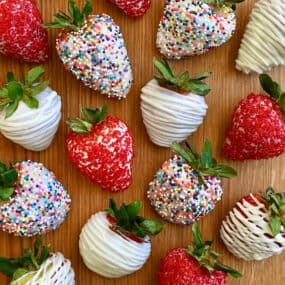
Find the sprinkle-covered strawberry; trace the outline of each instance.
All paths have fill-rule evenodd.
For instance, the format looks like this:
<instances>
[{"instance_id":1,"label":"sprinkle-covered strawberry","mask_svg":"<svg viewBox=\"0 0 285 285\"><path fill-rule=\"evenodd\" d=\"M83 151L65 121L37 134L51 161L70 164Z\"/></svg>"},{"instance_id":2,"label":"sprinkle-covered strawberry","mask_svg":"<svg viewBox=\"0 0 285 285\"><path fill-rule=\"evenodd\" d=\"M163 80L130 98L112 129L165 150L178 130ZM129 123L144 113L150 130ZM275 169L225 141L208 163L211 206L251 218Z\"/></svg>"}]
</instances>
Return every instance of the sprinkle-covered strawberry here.
<instances>
[{"instance_id":1,"label":"sprinkle-covered strawberry","mask_svg":"<svg viewBox=\"0 0 285 285\"><path fill-rule=\"evenodd\" d=\"M248 74L252 72L261 73L267 72L273 67L285 64L285 45L284 34L285 24L284 20L285 2L282 0L276 0L272 1L266 0L255 1L255 4L250 15L249 20L244 33L238 53L238 57L236 60L236 68L241 71Z\"/></svg>"},{"instance_id":2,"label":"sprinkle-covered strawberry","mask_svg":"<svg viewBox=\"0 0 285 285\"><path fill-rule=\"evenodd\" d=\"M58 228L64 221L70 208L71 201L69 196L63 185L61 184L52 172L39 163L28 160L16 163L14 166L7 167L0 161L0 230L6 232L14 234L16 236L31 236L39 234L42 235Z\"/></svg>"},{"instance_id":3,"label":"sprinkle-covered strawberry","mask_svg":"<svg viewBox=\"0 0 285 285\"><path fill-rule=\"evenodd\" d=\"M43 22L41 15L34 0L0 0L0 54L23 61L42 63L48 59L48 54L49 50L48 45L48 38L47 31L41 26Z\"/></svg>"},{"instance_id":4,"label":"sprinkle-covered strawberry","mask_svg":"<svg viewBox=\"0 0 285 285\"><path fill-rule=\"evenodd\" d=\"M164 9L164 14L160 21L157 36L156 44L162 55L174 60L202 54L206 52L212 48L217 47L227 42L232 36L236 27L236 17L234 12L235 4L244 1L242 0L183 0L168 0Z\"/></svg>"},{"instance_id":5,"label":"sprinkle-covered strawberry","mask_svg":"<svg viewBox=\"0 0 285 285\"><path fill-rule=\"evenodd\" d=\"M250 93L245 99L242 99L234 110L231 123L226 133L226 138L223 147L223 153L230 159L235 160L258 159L266 159L281 155L285 150L285 122L283 113L285 110L285 93L282 92L280 86L275 82L266 74L259 75L260 82L264 90L268 95Z\"/></svg>"},{"instance_id":6,"label":"sprinkle-covered strawberry","mask_svg":"<svg viewBox=\"0 0 285 285\"><path fill-rule=\"evenodd\" d=\"M77 118L66 121L72 130L66 137L66 149L69 157L78 170L82 173L94 183L106 191L116 192L125 190L132 184L132 167L134 155L134 147L132 138L129 130L127 126L123 121L116 117L110 116L106 117L108 105L104 104L101 110L89 108L80 108L85 120Z\"/></svg>"},{"instance_id":7,"label":"sprinkle-covered strawberry","mask_svg":"<svg viewBox=\"0 0 285 285\"><path fill-rule=\"evenodd\" d=\"M237 175L235 170L228 166L217 164L216 160L212 157L212 147L210 141L206 139L201 155L198 155L190 141L186 141L186 150L175 141L172 145L173 150L179 154L164 162L157 172L153 180L149 184L149 189L147 193L148 198L158 214L167 221L184 225L188 225L198 220L213 210L217 203L221 198L223 193L221 183L221 177L229 178Z\"/></svg>"},{"instance_id":8,"label":"sprinkle-covered strawberry","mask_svg":"<svg viewBox=\"0 0 285 285\"><path fill-rule=\"evenodd\" d=\"M64 285L75 285L75 275L71 266L71 262L63 256L60 252L54 253L50 253L50 245L41 246L44 237L40 237L35 241L33 249L28 248L24 249L23 256L16 258L8 258L0 257L0 272L1 272L12 280L10 285L31 285L36 284L53 285L57 284Z\"/></svg>"},{"instance_id":9,"label":"sprinkle-covered strawberry","mask_svg":"<svg viewBox=\"0 0 285 285\"><path fill-rule=\"evenodd\" d=\"M202 123L208 107L205 101L204 96L210 92L210 88L202 80L207 78L212 74L209 72L194 75L191 79L188 71L184 72L177 77L165 57L162 62L154 58L154 65L161 76L156 76L142 88L141 101L141 109L144 123L146 127L149 136L152 141L159 146L170 147L173 141L183 142L191 133L196 131L198 127Z\"/></svg>"},{"instance_id":10,"label":"sprinkle-covered strawberry","mask_svg":"<svg viewBox=\"0 0 285 285\"><path fill-rule=\"evenodd\" d=\"M146 12L149 8L151 4L151 0L107 0L110 2L116 5L121 9L128 15L133 17L137 17L141 16L146 13Z\"/></svg>"},{"instance_id":11,"label":"sprinkle-covered strawberry","mask_svg":"<svg viewBox=\"0 0 285 285\"><path fill-rule=\"evenodd\" d=\"M36 151L42 151L49 147L58 128L61 117L61 97L49 87L48 88L49 81L45 81L39 84L39 80L44 73L44 69L41 65L30 70L20 81L16 81L13 73L9 72L7 76L8 83L4 85L0 91L0 131L5 137L29 150Z\"/></svg>"},{"instance_id":12,"label":"sprinkle-covered strawberry","mask_svg":"<svg viewBox=\"0 0 285 285\"><path fill-rule=\"evenodd\" d=\"M110 204L108 209L92 215L81 231L79 243L80 253L86 266L91 270L102 276L110 278L118 278L132 273L140 269L149 257L151 250L151 244L150 237L159 233L163 229L163 224L159 221L150 219L146 219L138 215L142 207L142 203L138 201L133 202L128 205L124 204L118 209L114 200L110 198Z\"/></svg>"},{"instance_id":13,"label":"sprinkle-covered strawberry","mask_svg":"<svg viewBox=\"0 0 285 285\"><path fill-rule=\"evenodd\" d=\"M228 214L222 224L220 232L221 233L221 237L229 251L236 256L245 260L261 260L281 253L285 248L285 193L276 193L272 187L269 187L266 191L265 195L261 193L252 193L242 198Z\"/></svg>"},{"instance_id":14,"label":"sprinkle-covered strawberry","mask_svg":"<svg viewBox=\"0 0 285 285\"><path fill-rule=\"evenodd\" d=\"M170 250L164 258L162 258L158 277L158 285L222 285L226 284L226 279L228 274L236 278L241 277L240 273L230 267L220 263L217 260L220 254L212 250L211 247L215 240L203 242L201 233L198 224L193 224L192 229L194 240L194 246L191 245L186 248L177 248Z\"/></svg>"},{"instance_id":15,"label":"sprinkle-covered strawberry","mask_svg":"<svg viewBox=\"0 0 285 285\"><path fill-rule=\"evenodd\" d=\"M55 22L43 25L47 28L63 28L56 40L56 48L60 59L63 63L65 68L71 72L88 87L110 97L119 99L124 98L129 92L132 81L132 72L124 41L119 26L115 23L111 17L105 14L95 15L91 15L92 9L92 3L88 0L84 0L84 5L81 13L74 0L69 0L68 11L68 15L61 11L55 15Z\"/></svg>"}]
</instances>

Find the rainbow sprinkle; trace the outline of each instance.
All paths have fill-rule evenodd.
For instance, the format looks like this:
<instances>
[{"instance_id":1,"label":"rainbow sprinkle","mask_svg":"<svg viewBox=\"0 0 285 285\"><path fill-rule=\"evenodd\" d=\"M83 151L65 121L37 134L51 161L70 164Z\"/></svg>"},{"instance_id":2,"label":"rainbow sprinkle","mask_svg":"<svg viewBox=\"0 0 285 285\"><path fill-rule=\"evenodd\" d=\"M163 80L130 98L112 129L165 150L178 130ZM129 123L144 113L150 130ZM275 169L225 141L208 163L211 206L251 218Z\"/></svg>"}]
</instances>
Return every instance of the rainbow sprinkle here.
<instances>
[{"instance_id":1,"label":"rainbow sprinkle","mask_svg":"<svg viewBox=\"0 0 285 285\"><path fill-rule=\"evenodd\" d=\"M174 157L164 162L163 164L155 176L153 181L149 183L149 189L147 193L147 196L151 203L151 204L162 218L170 222L179 224L188 225L196 221L207 214L212 211L217 203L221 199L222 193L221 182L220 178L205 176L204 179L208 187L207 188L199 183L197 174L193 170L190 165L185 162L180 156L175 155Z\"/></svg>"},{"instance_id":2,"label":"rainbow sprinkle","mask_svg":"<svg viewBox=\"0 0 285 285\"><path fill-rule=\"evenodd\" d=\"M44 234L56 229L63 223L70 208L71 200L64 187L56 178L54 173L45 168L41 163L39 163L27 160L27 161L18 162L15 167L18 173L18 181L15 185L15 193L9 200L9 201L0 207L0 230L19 236L31 236L39 234Z\"/></svg>"},{"instance_id":3,"label":"rainbow sprinkle","mask_svg":"<svg viewBox=\"0 0 285 285\"><path fill-rule=\"evenodd\" d=\"M70 71L87 86L94 90L98 90L109 97L118 99L125 98L129 91L133 78L130 63L120 29L110 16L104 14L100 15L90 15L87 20L85 25L77 31L67 33L62 31L56 41L56 46L58 54L66 69Z\"/></svg>"},{"instance_id":4,"label":"rainbow sprinkle","mask_svg":"<svg viewBox=\"0 0 285 285\"><path fill-rule=\"evenodd\" d=\"M228 7L224 7L218 13L208 5L202 1L192 0L168 0L165 7L163 16L161 19L158 30L156 44L161 53L168 58L173 59L179 59L201 54L228 41L234 33L236 25L236 18L232 9Z\"/></svg>"}]
</instances>

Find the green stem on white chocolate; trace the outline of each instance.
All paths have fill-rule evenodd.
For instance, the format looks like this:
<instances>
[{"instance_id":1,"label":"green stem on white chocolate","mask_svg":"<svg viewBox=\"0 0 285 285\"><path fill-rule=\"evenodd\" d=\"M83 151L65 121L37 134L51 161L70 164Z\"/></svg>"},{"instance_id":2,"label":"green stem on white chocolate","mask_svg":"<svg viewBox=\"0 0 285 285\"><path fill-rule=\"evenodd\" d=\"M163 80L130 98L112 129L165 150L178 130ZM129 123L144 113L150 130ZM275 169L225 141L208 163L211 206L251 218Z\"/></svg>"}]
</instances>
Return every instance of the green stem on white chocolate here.
<instances>
[{"instance_id":1,"label":"green stem on white chocolate","mask_svg":"<svg viewBox=\"0 0 285 285\"><path fill-rule=\"evenodd\" d=\"M89 0L85 0L83 5L82 12L77 5L74 0L69 0L68 5L68 14L62 11L57 12L59 13L54 14L54 21L50 23L44 24L43 25L44 28L67 29L65 30L76 30L84 25L85 22L88 16L92 11L92 2Z\"/></svg>"},{"instance_id":2,"label":"green stem on white chocolate","mask_svg":"<svg viewBox=\"0 0 285 285\"><path fill-rule=\"evenodd\" d=\"M121 231L123 233L129 233L135 235L136 237L143 238L148 235L155 235L159 233L163 229L163 225L160 221L152 219L146 219L138 215L142 207L142 201L136 201L129 204L128 205L122 204L120 208L117 208L115 201L111 198L109 202L109 208L106 210L117 222L113 225L114 229Z\"/></svg>"},{"instance_id":3,"label":"green stem on white chocolate","mask_svg":"<svg viewBox=\"0 0 285 285\"><path fill-rule=\"evenodd\" d=\"M43 236L41 236L35 241L33 250L29 248L24 250L23 256L16 258L8 258L0 257L0 272L1 272L8 277L14 280L18 279L25 274L31 271L37 270L40 266L50 255L50 245L42 246Z\"/></svg>"},{"instance_id":4,"label":"green stem on white chocolate","mask_svg":"<svg viewBox=\"0 0 285 285\"><path fill-rule=\"evenodd\" d=\"M201 96L207 95L211 90L207 84L201 80L208 78L211 74L211 72L206 72L196 75L191 78L188 71L183 72L180 76L176 76L174 71L169 63L166 58L163 58L163 61L157 60L159 59L154 58L153 63L155 67L162 76L158 76L154 75L155 80L159 83L171 89L175 89L184 92L192 92Z\"/></svg>"},{"instance_id":5,"label":"green stem on white chocolate","mask_svg":"<svg viewBox=\"0 0 285 285\"><path fill-rule=\"evenodd\" d=\"M39 79L42 77L45 71L43 66L39 66L32 69L28 72L26 76L22 76L21 81L16 81L13 72L7 72L7 77L8 83L4 85L0 91L0 110L5 110L5 117L6 119L13 115L13 114L17 109L20 101L24 102L29 108L33 109L38 108L39 103L35 96L41 92L48 87L49 81L45 81L38 84Z\"/></svg>"},{"instance_id":6,"label":"green stem on white chocolate","mask_svg":"<svg viewBox=\"0 0 285 285\"><path fill-rule=\"evenodd\" d=\"M211 176L228 178L233 177L237 175L237 173L234 169L230 167L225 165L217 164L216 159L212 157L212 146L210 140L206 139L201 155L198 154L195 149L191 142L188 139L185 143L187 148L184 148L176 142L172 142L172 149L180 155L183 159L189 163L198 176L199 182L200 183L207 187L205 182L203 176L207 175Z\"/></svg>"},{"instance_id":7,"label":"green stem on white chocolate","mask_svg":"<svg viewBox=\"0 0 285 285\"><path fill-rule=\"evenodd\" d=\"M13 194L15 190L14 185L18 178L18 174L16 170L11 164L9 168L8 169L4 163L0 162L0 201L6 202Z\"/></svg>"},{"instance_id":8,"label":"green stem on white chocolate","mask_svg":"<svg viewBox=\"0 0 285 285\"><path fill-rule=\"evenodd\" d=\"M98 108L94 109L81 107L81 112L85 120L83 120L79 118L69 118L66 123L68 124L68 125L72 130L74 132L78 134L86 134L90 132L93 126L94 125L99 123L103 121L105 118L107 114L107 104L103 104L101 110Z\"/></svg>"},{"instance_id":9,"label":"green stem on white chocolate","mask_svg":"<svg viewBox=\"0 0 285 285\"><path fill-rule=\"evenodd\" d=\"M234 10L236 9L236 5L243 2L245 0L201 0L205 3L209 5L212 5L218 8L219 9L220 9L225 6L232 8Z\"/></svg>"}]
</instances>

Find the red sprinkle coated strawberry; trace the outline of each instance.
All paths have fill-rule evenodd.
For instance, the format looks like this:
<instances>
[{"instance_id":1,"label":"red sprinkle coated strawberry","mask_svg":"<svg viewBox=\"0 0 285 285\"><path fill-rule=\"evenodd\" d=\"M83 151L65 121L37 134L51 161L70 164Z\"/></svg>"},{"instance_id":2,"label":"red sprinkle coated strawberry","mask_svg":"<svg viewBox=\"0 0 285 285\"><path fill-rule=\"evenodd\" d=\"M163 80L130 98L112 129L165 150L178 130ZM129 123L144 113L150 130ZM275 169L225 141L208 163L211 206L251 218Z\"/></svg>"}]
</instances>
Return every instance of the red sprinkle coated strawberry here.
<instances>
[{"instance_id":1,"label":"red sprinkle coated strawberry","mask_svg":"<svg viewBox=\"0 0 285 285\"><path fill-rule=\"evenodd\" d=\"M133 162L134 152L133 140L125 123L118 118L109 116L104 119L107 111L107 106L103 105L102 110L97 109L83 108L81 110L86 120L74 119L69 119L68 123L72 130L66 137L66 149L70 159L75 165L80 172L81 172L95 184L100 186L104 190L114 192L122 191L128 188L132 182L132 175L131 170Z\"/></svg>"},{"instance_id":2,"label":"red sprinkle coated strawberry","mask_svg":"<svg viewBox=\"0 0 285 285\"><path fill-rule=\"evenodd\" d=\"M43 22L39 11L34 0L0 0L0 54L18 59L24 61L39 63L45 62L48 58L48 38L47 31L41 26Z\"/></svg>"},{"instance_id":3,"label":"red sprinkle coated strawberry","mask_svg":"<svg viewBox=\"0 0 285 285\"><path fill-rule=\"evenodd\" d=\"M151 0L110 0L108 1L116 5L121 9L128 15L130 16L137 17L142 16L149 8L151 4Z\"/></svg>"},{"instance_id":4,"label":"red sprinkle coated strawberry","mask_svg":"<svg viewBox=\"0 0 285 285\"><path fill-rule=\"evenodd\" d=\"M223 153L230 159L236 160L257 159L265 159L278 156L285 151L285 122L283 114L285 106L285 93L282 93L278 84L271 79L268 75L262 74L260 77L260 81L264 90L271 96L263 95L250 94L238 104L233 113L231 125L227 131L226 138L223 147Z\"/></svg>"},{"instance_id":5,"label":"red sprinkle coated strawberry","mask_svg":"<svg viewBox=\"0 0 285 285\"><path fill-rule=\"evenodd\" d=\"M231 274L234 277L241 277L241 274L233 269L217 262L218 254L210 250L210 247L214 241L203 242L200 230L197 224L194 224L192 228L194 239L194 247L190 246L187 248L177 248L168 252L166 256L162 259L158 276L158 285L222 285L226 284L227 273Z\"/></svg>"}]
</instances>

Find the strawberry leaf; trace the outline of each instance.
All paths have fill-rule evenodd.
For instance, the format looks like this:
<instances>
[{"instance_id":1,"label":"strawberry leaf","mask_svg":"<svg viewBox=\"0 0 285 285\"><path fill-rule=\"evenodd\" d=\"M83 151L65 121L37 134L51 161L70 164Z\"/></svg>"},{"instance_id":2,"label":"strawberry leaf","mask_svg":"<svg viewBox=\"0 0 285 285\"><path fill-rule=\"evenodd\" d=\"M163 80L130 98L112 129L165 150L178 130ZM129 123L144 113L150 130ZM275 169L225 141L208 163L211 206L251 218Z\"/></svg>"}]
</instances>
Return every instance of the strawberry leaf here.
<instances>
[{"instance_id":1,"label":"strawberry leaf","mask_svg":"<svg viewBox=\"0 0 285 285\"><path fill-rule=\"evenodd\" d=\"M17 99L22 97L23 95L23 89L21 84L17 82L13 81L7 84L8 95L11 100L11 101L15 101Z\"/></svg>"},{"instance_id":2,"label":"strawberry leaf","mask_svg":"<svg viewBox=\"0 0 285 285\"><path fill-rule=\"evenodd\" d=\"M45 81L36 85L32 86L29 90L29 94L30 96L34 96L40 93L48 87L49 83L48 79L47 81Z\"/></svg>"},{"instance_id":3,"label":"strawberry leaf","mask_svg":"<svg viewBox=\"0 0 285 285\"><path fill-rule=\"evenodd\" d=\"M114 229L119 231L123 233L130 233L140 238L144 238L147 235L156 235L162 230L163 226L161 222L156 220L146 219L137 215L141 209L142 205L141 201L136 201L127 205L123 204L118 209L115 202L112 198L109 202L109 208L105 210L109 214L116 220L116 224L112 225Z\"/></svg>"},{"instance_id":4,"label":"strawberry leaf","mask_svg":"<svg viewBox=\"0 0 285 285\"><path fill-rule=\"evenodd\" d=\"M10 82L15 81L15 77L13 72L8 72L7 75L7 81Z\"/></svg>"},{"instance_id":5,"label":"strawberry leaf","mask_svg":"<svg viewBox=\"0 0 285 285\"><path fill-rule=\"evenodd\" d=\"M7 98L8 96L8 89L5 87L3 87L0 91L0 98Z\"/></svg>"},{"instance_id":6,"label":"strawberry leaf","mask_svg":"<svg viewBox=\"0 0 285 285\"><path fill-rule=\"evenodd\" d=\"M26 84L30 86L34 83L38 81L43 75L45 71L44 67L43 66L39 66L32 68L30 71L29 70L25 79Z\"/></svg>"},{"instance_id":7,"label":"strawberry leaf","mask_svg":"<svg viewBox=\"0 0 285 285\"><path fill-rule=\"evenodd\" d=\"M86 19L91 13L93 9L92 4L89 0L85 0L84 3L82 11L83 16L84 14L84 19Z\"/></svg>"},{"instance_id":8,"label":"strawberry leaf","mask_svg":"<svg viewBox=\"0 0 285 285\"><path fill-rule=\"evenodd\" d=\"M239 278L242 277L242 274L234 269L230 267L220 263L216 263L215 266L215 268L223 271L227 273L228 273L235 278Z\"/></svg>"},{"instance_id":9,"label":"strawberry leaf","mask_svg":"<svg viewBox=\"0 0 285 285\"><path fill-rule=\"evenodd\" d=\"M285 93L282 93L280 96L279 100L279 104L283 112L285 112Z\"/></svg>"},{"instance_id":10,"label":"strawberry leaf","mask_svg":"<svg viewBox=\"0 0 285 285\"><path fill-rule=\"evenodd\" d=\"M273 98L277 100L278 100L281 94L281 89L279 84L271 79L271 77L266 74L262 74L260 75L259 76L260 84L261 84L265 92L266 92Z\"/></svg>"},{"instance_id":11,"label":"strawberry leaf","mask_svg":"<svg viewBox=\"0 0 285 285\"><path fill-rule=\"evenodd\" d=\"M16 280L18 279L28 272L28 270L24 268L18 268L13 274L12 280Z\"/></svg>"},{"instance_id":12,"label":"strawberry leaf","mask_svg":"<svg viewBox=\"0 0 285 285\"><path fill-rule=\"evenodd\" d=\"M202 165L204 168L208 168L212 166L212 147L211 142L207 139L206 139L201 155L201 161Z\"/></svg>"},{"instance_id":13,"label":"strawberry leaf","mask_svg":"<svg viewBox=\"0 0 285 285\"><path fill-rule=\"evenodd\" d=\"M4 274L6 276L12 278L14 273L17 269L18 268L17 265L14 264L11 259L0 257L0 272Z\"/></svg>"},{"instance_id":14,"label":"strawberry leaf","mask_svg":"<svg viewBox=\"0 0 285 285\"><path fill-rule=\"evenodd\" d=\"M6 110L6 112L5 119L6 119L12 116L15 111L16 111L18 107L19 101L17 98L15 101L10 104L9 105Z\"/></svg>"}]
</instances>

